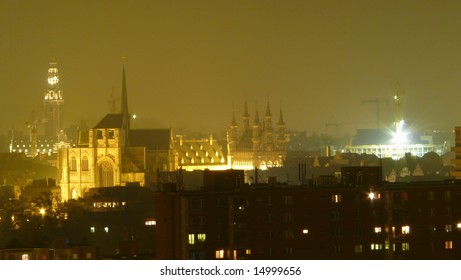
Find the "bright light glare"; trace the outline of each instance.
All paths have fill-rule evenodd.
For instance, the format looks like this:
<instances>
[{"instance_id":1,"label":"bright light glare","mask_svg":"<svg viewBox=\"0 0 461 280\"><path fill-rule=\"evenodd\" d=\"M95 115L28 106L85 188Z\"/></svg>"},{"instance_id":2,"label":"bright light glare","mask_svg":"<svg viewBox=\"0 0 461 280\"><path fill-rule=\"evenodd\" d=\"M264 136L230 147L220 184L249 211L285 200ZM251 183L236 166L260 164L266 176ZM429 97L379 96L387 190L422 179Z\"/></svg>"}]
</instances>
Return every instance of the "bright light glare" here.
<instances>
[{"instance_id":1,"label":"bright light glare","mask_svg":"<svg viewBox=\"0 0 461 280\"><path fill-rule=\"evenodd\" d=\"M368 195L368 197L371 201L372 200L376 198L376 194L372 192L371 191Z\"/></svg>"},{"instance_id":2,"label":"bright light glare","mask_svg":"<svg viewBox=\"0 0 461 280\"><path fill-rule=\"evenodd\" d=\"M393 139L392 139L394 144L402 144L407 142L407 134L409 134L405 131L404 130L404 121L402 120L396 123L396 129L394 133L393 134Z\"/></svg>"}]
</instances>

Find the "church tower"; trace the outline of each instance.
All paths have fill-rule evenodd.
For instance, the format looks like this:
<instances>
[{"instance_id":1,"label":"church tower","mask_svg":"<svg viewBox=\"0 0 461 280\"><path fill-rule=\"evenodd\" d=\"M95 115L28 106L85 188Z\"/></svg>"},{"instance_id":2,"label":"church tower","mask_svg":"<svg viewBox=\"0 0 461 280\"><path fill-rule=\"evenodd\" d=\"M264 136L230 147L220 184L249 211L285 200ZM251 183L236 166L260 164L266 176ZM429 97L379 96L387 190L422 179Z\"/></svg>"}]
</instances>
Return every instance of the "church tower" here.
<instances>
[{"instance_id":1,"label":"church tower","mask_svg":"<svg viewBox=\"0 0 461 280\"><path fill-rule=\"evenodd\" d=\"M45 126L45 137L48 139L56 139L63 127L62 122L63 105L64 103L63 95L59 85L59 75L56 61L51 61L49 64L47 79L47 89L45 90L44 97L45 117L46 121Z\"/></svg>"}]
</instances>

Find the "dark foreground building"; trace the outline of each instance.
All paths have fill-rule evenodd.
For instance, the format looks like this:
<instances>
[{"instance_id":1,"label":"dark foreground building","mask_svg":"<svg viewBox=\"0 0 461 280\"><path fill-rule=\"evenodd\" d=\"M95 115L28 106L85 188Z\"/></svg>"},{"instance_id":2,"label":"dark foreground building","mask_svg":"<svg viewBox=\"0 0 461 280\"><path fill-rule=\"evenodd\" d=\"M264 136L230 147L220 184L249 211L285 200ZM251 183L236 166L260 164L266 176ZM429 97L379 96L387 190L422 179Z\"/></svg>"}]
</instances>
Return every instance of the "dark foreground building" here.
<instances>
[{"instance_id":1,"label":"dark foreground building","mask_svg":"<svg viewBox=\"0 0 461 280\"><path fill-rule=\"evenodd\" d=\"M310 185L293 186L278 184L274 177L265 185L242 185L243 172L232 170L227 171L205 172L204 187L199 191L176 191L174 185L168 186L161 192L156 193L156 258L161 259L389 259L461 259L461 182L455 181L404 183L383 183L380 167L343 167L340 180L325 177Z\"/></svg>"}]
</instances>

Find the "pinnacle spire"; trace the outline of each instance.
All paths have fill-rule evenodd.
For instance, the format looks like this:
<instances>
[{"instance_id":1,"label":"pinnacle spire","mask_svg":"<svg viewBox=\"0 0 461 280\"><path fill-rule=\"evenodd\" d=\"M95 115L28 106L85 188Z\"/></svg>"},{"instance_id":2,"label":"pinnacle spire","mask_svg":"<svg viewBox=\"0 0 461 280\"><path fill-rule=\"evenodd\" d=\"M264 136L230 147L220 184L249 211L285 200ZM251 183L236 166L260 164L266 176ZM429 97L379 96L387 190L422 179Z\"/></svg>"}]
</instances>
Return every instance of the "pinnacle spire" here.
<instances>
[{"instance_id":1,"label":"pinnacle spire","mask_svg":"<svg viewBox=\"0 0 461 280\"><path fill-rule=\"evenodd\" d=\"M128 107L127 92L126 81L125 66L123 65L122 87L121 106L121 114L129 119Z\"/></svg>"},{"instance_id":2,"label":"pinnacle spire","mask_svg":"<svg viewBox=\"0 0 461 280\"><path fill-rule=\"evenodd\" d=\"M270 107L269 101L268 100L267 105L265 116L271 116Z\"/></svg>"},{"instance_id":3,"label":"pinnacle spire","mask_svg":"<svg viewBox=\"0 0 461 280\"><path fill-rule=\"evenodd\" d=\"M256 104L255 114L255 118L253 123L256 124L260 124L259 117L259 115L257 106Z\"/></svg>"},{"instance_id":4,"label":"pinnacle spire","mask_svg":"<svg viewBox=\"0 0 461 280\"><path fill-rule=\"evenodd\" d=\"M280 111L278 125L285 125L285 123L283 119L283 114L281 108Z\"/></svg>"}]
</instances>

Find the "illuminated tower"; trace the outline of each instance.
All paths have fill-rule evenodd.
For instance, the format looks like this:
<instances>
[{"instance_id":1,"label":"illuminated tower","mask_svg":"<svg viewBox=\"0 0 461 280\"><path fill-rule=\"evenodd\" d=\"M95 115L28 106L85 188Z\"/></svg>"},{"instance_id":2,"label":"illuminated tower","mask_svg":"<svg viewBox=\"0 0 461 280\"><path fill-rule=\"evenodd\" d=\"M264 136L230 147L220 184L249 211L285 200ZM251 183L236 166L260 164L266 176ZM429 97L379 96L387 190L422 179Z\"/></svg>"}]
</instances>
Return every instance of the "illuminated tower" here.
<instances>
[{"instance_id":1,"label":"illuminated tower","mask_svg":"<svg viewBox=\"0 0 461 280\"><path fill-rule=\"evenodd\" d=\"M47 82L47 89L45 90L44 97L45 117L46 121L45 128L45 137L49 139L56 139L62 129L62 117L64 100L63 97L62 92L59 87L59 75L56 61L51 61L49 64Z\"/></svg>"}]
</instances>

